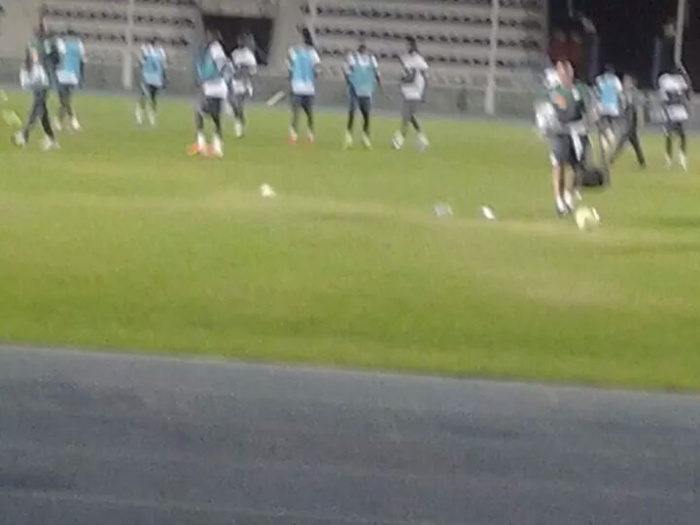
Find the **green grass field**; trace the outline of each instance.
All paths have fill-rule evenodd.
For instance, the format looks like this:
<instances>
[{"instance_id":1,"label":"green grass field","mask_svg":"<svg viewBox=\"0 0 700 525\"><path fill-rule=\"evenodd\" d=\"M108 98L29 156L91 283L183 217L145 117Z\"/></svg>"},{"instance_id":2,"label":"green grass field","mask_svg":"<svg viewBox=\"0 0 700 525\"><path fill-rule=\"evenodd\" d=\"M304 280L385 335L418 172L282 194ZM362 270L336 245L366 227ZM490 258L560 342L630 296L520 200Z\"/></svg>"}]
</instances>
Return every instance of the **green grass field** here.
<instances>
[{"instance_id":1,"label":"green grass field","mask_svg":"<svg viewBox=\"0 0 700 525\"><path fill-rule=\"evenodd\" d=\"M377 120L374 151L340 151L344 119L338 114L320 115L316 147L285 145L286 112L260 109L252 111L249 136L240 142L229 137L225 160L187 158L184 147L192 140L191 103L172 101L163 103L158 129L136 128L130 99L81 97L76 101L86 132L61 135L62 151L41 154L38 131L26 151L17 151L5 140L0 145L0 339L15 343L225 356L249 360L327 365L440 374L671 389L700 389L700 173L664 170L661 137L646 136L650 170L639 174L630 152L619 162L612 189L584 197L602 214L602 229L592 233L579 232L572 221L554 218L546 147L529 128L492 123L432 121L425 126L434 144L428 153L388 148L395 121ZM450 203L456 215L448 220L434 217L432 207L439 202ZM27 100L12 94L4 106L25 114ZM257 188L269 182L279 194L275 199L261 199ZM492 205L500 219L486 222L479 213L482 204Z\"/></svg>"}]
</instances>

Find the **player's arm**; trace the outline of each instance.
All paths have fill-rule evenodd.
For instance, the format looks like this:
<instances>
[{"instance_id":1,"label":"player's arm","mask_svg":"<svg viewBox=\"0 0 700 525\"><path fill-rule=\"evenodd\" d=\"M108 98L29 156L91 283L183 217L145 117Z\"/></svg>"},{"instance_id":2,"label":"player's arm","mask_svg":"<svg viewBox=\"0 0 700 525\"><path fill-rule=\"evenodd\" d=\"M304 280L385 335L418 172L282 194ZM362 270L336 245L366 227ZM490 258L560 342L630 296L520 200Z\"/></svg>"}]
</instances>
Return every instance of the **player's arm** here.
<instances>
[{"instance_id":1,"label":"player's arm","mask_svg":"<svg viewBox=\"0 0 700 525\"><path fill-rule=\"evenodd\" d=\"M426 61L421 57L421 61L419 69L419 75L420 73L423 77L425 83L424 87L422 100L425 101L427 96L427 93L430 83L429 67Z\"/></svg>"},{"instance_id":2,"label":"player's arm","mask_svg":"<svg viewBox=\"0 0 700 525\"><path fill-rule=\"evenodd\" d=\"M316 79L319 75L321 67L321 60L319 55L315 48L312 52L311 57L313 65L314 75Z\"/></svg>"},{"instance_id":3,"label":"player's arm","mask_svg":"<svg viewBox=\"0 0 700 525\"><path fill-rule=\"evenodd\" d=\"M80 59L79 70L79 85L82 87L84 84L84 76L86 60L86 53L84 45L82 41L80 41L79 46Z\"/></svg>"},{"instance_id":4,"label":"player's arm","mask_svg":"<svg viewBox=\"0 0 700 525\"><path fill-rule=\"evenodd\" d=\"M160 48L159 52L161 56L162 63L163 69L162 73L163 79L163 87L165 88L168 83L168 57L164 49Z\"/></svg>"},{"instance_id":5,"label":"player's arm","mask_svg":"<svg viewBox=\"0 0 700 525\"><path fill-rule=\"evenodd\" d=\"M296 53L293 47L290 47L287 54L287 58L285 60L285 64L287 68L288 75L288 79L291 83L293 71L293 67Z\"/></svg>"},{"instance_id":6,"label":"player's arm","mask_svg":"<svg viewBox=\"0 0 700 525\"><path fill-rule=\"evenodd\" d=\"M371 60L374 68L376 82L378 87L383 94L384 92L384 87L382 83L382 78L379 67L376 57L372 56Z\"/></svg>"}]
</instances>

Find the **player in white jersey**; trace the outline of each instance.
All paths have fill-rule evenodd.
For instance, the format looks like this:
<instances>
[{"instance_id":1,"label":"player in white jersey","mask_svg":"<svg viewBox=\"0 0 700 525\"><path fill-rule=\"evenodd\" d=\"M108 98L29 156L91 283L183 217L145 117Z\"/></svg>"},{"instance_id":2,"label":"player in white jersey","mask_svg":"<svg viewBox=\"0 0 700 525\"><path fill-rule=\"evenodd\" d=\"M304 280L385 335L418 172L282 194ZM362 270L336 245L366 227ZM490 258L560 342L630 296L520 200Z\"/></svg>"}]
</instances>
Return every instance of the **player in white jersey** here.
<instances>
[{"instance_id":1,"label":"player in white jersey","mask_svg":"<svg viewBox=\"0 0 700 525\"><path fill-rule=\"evenodd\" d=\"M225 78L227 61L225 52L219 40L219 35L217 31L210 29L206 31L206 41L197 49L195 64L196 79L200 90L196 108L195 121L197 134L195 143L190 146L189 155L208 155L218 157L223 157L223 143L221 121L222 106L228 97L228 85ZM204 120L207 115L211 120L215 127L210 148L208 147L204 130Z\"/></svg>"},{"instance_id":2,"label":"player in white jersey","mask_svg":"<svg viewBox=\"0 0 700 525\"><path fill-rule=\"evenodd\" d=\"M664 132L666 139L666 160L667 166L671 167L673 156L673 137L678 136L680 140L680 148L678 160L683 169L687 170L687 142L685 126L690 116L689 112L690 96L690 85L682 68L677 68L671 72L662 74L659 79L659 90L665 114Z\"/></svg>"},{"instance_id":3,"label":"player in white jersey","mask_svg":"<svg viewBox=\"0 0 700 525\"><path fill-rule=\"evenodd\" d=\"M167 56L165 51L155 38L142 47L140 59L139 63L141 72L141 90L135 115L138 124L142 125L145 113L151 125L156 125L156 117L158 96L165 87L167 80Z\"/></svg>"},{"instance_id":4,"label":"player in white jersey","mask_svg":"<svg viewBox=\"0 0 700 525\"><path fill-rule=\"evenodd\" d=\"M57 84L57 89L60 105L55 127L59 132L63 128L66 117L70 118L70 125L73 131L79 131L81 127L73 107L73 92L82 85L83 81L86 56L85 48L82 41L73 30L69 29L66 36L56 40L56 48L59 59L55 72Z\"/></svg>"},{"instance_id":5,"label":"player in white jersey","mask_svg":"<svg viewBox=\"0 0 700 525\"><path fill-rule=\"evenodd\" d=\"M394 135L393 140L394 149L401 149L404 144L409 123L416 130L419 149L423 149L430 145L416 116L420 104L424 101L428 82L428 65L424 58L419 52L416 41L412 36L407 39L408 52L400 58L402 67L401 90L403 101L401 127Z\"/></svg>"},{"instance_id":6,"label":"player in white jersey","mask_svg":"<svg viewBox=\"0 0 700 525\"><path fill-rule=\"evenodd\" d=\"M233 110L235 121L235 135L239 138L243 136L246 124L245 107L245 103L248 98L253 96L253 90L252 79L257 73L257 61L253 52L249 47L250 38L246 35L240 35L238 38L238 45L231 55L231 75L229 91L229 101Z\"/></svg>"},{"instance_id":7,"label":"player in white jersey","mask_svg":"<svg viewBox=\"0 0 700 525\"><path fill-rule=\"evenodd\" d=\"M50 87L50 79L43 62L40 52L34 48L29 48L25 66L21 69L20 80L23 89L31 90L33 94L32 104L29 116L24 126L12 138L13 143L19 147L23 147L27 144L31 132L38 122L41 122L45 135L42 147L45 151L59 148L50 120L47 105L47 100Z\"/></svg>"}]
</instances>

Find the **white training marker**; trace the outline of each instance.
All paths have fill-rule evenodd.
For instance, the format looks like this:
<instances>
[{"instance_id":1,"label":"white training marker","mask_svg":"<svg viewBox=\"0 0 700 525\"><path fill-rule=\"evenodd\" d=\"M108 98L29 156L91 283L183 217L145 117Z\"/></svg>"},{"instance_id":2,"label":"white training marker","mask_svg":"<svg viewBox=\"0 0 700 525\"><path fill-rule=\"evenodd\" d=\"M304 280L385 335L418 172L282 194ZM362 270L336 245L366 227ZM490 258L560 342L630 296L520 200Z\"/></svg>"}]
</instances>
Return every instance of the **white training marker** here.
<instances>
[{"instance_id":1,"label":"white training marker","mask_svg":"<svg viewBox=\"0 0 700 525\"><path fill-rule=\"evenodd\" d=\"M268 184L262 184L259 189L260 191L261 196L265 198L271 198L276 196L276 193L272 187Z\"/></svg>"},{"instance_id":2,"label":"white training marker","mask_svg":"<svg viewBox=\"0 0 700 525\"><path fill-rule=\"evenodd\" d=\"M266 105L270 107L274 106L280 102L281 100L285 98L286 94L284 91L279 91L266 101Z\"/></svg>"},{"instance_id":3,"label":"white training marker","mask_svg":"<svg viewBox=\"0 0 700 525\"><path fill-rule=\"evenodd\" d=\"M496 220L496 216L492 208L488 206L481 206L481 211L484 217L488 220Z\"/></svg>"},{"instance_id":4,"label":"white training marker","mask_svg":"<svg viewBox=\"0 0 700 525\"><path fill-rule=\"evenodd\" d=\"M440 218L451 217L453 213L452 207L446 203L441 203L434 206L433 210L435 215Z\"/></svg>"}]
</instances>

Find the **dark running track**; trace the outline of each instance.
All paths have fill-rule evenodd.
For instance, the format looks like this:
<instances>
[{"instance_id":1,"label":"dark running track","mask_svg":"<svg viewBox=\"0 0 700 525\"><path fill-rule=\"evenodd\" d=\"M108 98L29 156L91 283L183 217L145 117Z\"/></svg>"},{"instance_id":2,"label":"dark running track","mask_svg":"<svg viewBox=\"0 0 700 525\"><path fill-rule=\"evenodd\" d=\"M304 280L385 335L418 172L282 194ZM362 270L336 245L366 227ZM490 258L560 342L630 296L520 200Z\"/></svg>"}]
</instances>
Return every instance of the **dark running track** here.
<instances>
[{"instance_id":1,"label":"dark running track","mask_svg":"<svg viewBox=\"0 0 700 525\"><path fill-rule=\"evenodd\" d=\"M568 525L573 524L698 525L700 516L700 398L383 375L83 353L0 348L0 524L24 525L259 524L355 524Z\"/></svg>"}]
</instances>

